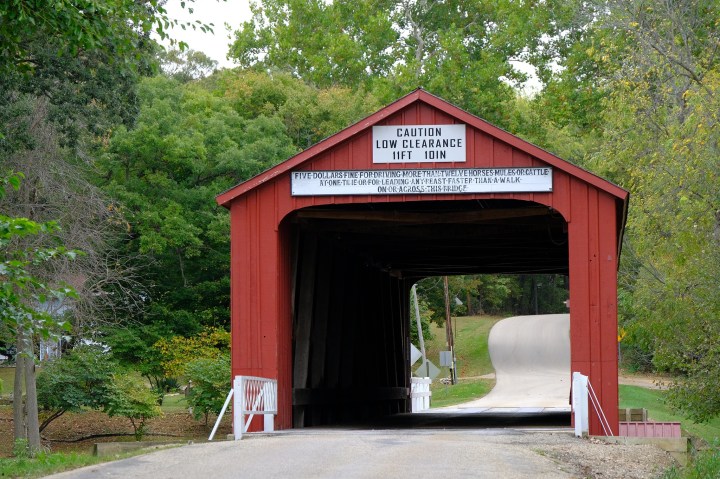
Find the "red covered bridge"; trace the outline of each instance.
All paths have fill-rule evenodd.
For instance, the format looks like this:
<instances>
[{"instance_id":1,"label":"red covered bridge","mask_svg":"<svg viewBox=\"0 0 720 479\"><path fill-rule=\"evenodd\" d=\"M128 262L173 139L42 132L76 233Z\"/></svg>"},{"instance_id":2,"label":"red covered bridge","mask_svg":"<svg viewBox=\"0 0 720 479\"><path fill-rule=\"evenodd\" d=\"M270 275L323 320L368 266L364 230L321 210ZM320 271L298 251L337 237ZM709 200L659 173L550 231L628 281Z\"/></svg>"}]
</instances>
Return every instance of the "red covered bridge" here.
<instances>
[{"instance_id":1,"label":"red covered bridge","mask_svg":"<svg viewBox=\"0 0 720 479\"><path fill-rule=\"evenodd\" d=\"M617 268L629 192L510 134L420 89L259 175L219 195L216 200L231 212L231 288L232 374L259 376L278 379L278 428L341 423L347 419L375 418L409 411L410 366L409 357L409 289L417 280L429 276L481 273L553 273L570 275L571 369L589 376L615 435L618 431L617 321ZM590 434L603 434L599 421L591 413Z\"/></svg>"}]
</instances>

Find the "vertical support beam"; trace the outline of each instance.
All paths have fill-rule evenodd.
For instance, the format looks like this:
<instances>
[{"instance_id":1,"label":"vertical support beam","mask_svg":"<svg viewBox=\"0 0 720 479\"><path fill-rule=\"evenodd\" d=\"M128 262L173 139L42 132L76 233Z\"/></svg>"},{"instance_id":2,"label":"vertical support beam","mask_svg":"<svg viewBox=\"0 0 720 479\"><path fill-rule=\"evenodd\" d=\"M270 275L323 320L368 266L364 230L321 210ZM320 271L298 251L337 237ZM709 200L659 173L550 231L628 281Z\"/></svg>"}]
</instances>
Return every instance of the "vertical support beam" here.
<instances>
[{"instance_id":1,"label":"vertical support beam","mask_svg":"<svg viewBox=\"0 0 720 479\"><path fill-rule=\"evenodd\" d=\"M571 371L581 373L589 377L589 381L598 392L601 406L608 420L613 434L618 434L617 357L617 237L614 201L609 195L589 189L587 185L576 181L571 181L572 211L572 221L568 223L571 337ZM603 429L597 415L591 413L589 419L589 434L594 435L604 435Z\"/></svg>"},{"instance_id":2,"label":"vertical support beam","mask_svg":"<svg viewBox=\"0 0 720 479\"><path fill-rule=\"evenodd\" d=\"M286 428L291 426L291 377L286 365L290 352L284 350L292 345L285 339L290 336L288 321L289 309L285 303L290 294L287 278L288 265L281 244L280 228L275 223L275 204L272 200L262 201L259 192L254 191L232 202L231 209L231 328L232 377L244 375L283 379L279 385L281 402L278 413L278 426Z\"/></svg>"},{"instance_id":3,"label":"vertical support beam","mask_svg":"<svg viewBox=\"0 0 720 479\"><path fill-rule=\"evenodd\" d=\"M243 376L236 376L233 380L233 389L235 393L233 400L233 424L234 440L241 440L245 429L245 424L243 411L246 409L245 400L245 393Z\"/></svg>"}]
</instances>

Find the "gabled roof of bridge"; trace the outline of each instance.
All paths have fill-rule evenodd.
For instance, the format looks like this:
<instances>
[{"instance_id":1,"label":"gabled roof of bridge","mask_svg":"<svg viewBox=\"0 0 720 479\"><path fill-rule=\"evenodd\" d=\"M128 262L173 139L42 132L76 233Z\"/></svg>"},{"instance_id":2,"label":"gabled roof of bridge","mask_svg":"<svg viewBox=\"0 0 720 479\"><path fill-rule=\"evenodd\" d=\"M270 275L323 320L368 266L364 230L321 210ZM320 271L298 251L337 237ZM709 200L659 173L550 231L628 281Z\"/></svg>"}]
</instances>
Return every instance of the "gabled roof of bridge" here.
<instances>
[{"instance_id":1,"label":"gabled roof of bridge","mask_svg":"<svg viewBox=\"0 0 720 479\"><path fill-rule=\"evenodd\" d=\"M389 117L418 102L424 103L439 110L463 123L479 130L519 150L575 177L615 197L625 205L620 210L625 210L629 195L628 191L600 177L506 131L422 89L417 89L360 121L321 141L281 163L233 187L217 196L216 200L218 204L227 207L236 198L310 161L317 156L366 131Z\"/></svg>"}]
</instances>

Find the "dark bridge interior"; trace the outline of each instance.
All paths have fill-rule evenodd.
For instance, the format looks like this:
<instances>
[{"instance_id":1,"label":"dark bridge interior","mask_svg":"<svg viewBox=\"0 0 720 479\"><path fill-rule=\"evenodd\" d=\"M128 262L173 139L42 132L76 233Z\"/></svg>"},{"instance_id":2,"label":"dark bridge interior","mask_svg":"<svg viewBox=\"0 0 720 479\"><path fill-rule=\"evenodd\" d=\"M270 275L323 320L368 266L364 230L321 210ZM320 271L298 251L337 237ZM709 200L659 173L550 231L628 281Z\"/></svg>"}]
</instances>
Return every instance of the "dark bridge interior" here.
<instances>
[{"instance_id":1,"label":"dark bridge interior","mask_svg":"<svg viewBox=\"0 0 720 479\"><path fill-rule=\"evenodd\" d=\"M358 421L371 421L409 411L408 391L410 386L408 297L410 287L419 279L429 276L487 273L568 274L568 239L566 222L560 214L544 205L518 200L458 200L335 205L308 208L295 212L283 222L284 233L292 246L291 262L293 274L293 427L354 423Z\"/></svg>"}]
</instances>

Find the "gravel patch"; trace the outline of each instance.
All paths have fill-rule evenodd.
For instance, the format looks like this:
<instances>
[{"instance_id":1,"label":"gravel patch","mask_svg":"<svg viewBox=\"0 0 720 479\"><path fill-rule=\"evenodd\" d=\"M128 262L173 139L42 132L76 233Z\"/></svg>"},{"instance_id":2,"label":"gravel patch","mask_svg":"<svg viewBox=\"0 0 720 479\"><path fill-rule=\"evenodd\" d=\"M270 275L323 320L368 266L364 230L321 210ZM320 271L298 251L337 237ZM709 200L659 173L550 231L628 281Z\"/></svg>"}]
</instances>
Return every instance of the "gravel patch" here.
<instances>
[{"instance_id":1,"label":"gravel patch","mask_svg":"<svg viewBox=\"0 0 720 479\"><path fill-rule=\"evenodd\" d=\"M634 479L654 479L662 476L663 472L676 463L669 454L656 446L648 445L629 445L611 444L595 439L583 439L565 436L541 434L543 435L532 435L535 443L534 450L539 453L553 459L559 463L563 469L582 478L603 479L613 478Z\"/></svg>"}]
</instances>

